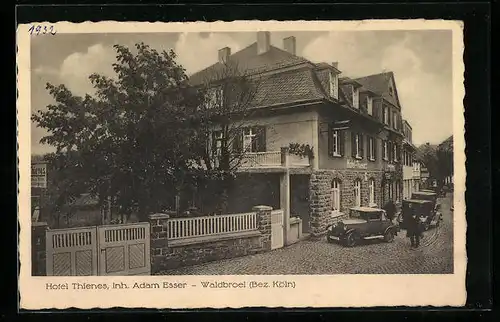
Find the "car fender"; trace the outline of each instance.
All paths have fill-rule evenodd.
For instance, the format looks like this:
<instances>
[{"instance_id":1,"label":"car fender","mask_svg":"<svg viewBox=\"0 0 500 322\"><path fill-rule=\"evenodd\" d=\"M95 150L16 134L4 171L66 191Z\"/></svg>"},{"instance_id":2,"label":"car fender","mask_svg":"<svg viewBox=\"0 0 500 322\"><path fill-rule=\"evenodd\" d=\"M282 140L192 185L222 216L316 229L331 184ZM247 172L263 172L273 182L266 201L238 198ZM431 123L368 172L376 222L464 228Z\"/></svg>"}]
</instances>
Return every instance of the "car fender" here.
<instances>
[{"instance_id":1,"label":"car fender","mask_svg":"<svg viewBox=\"0 0 500 322\"><path fill-rule=\"evenodd\" d=\"M384 234L388 232L389 230L393 230L395 235L396 233L397 235L398 229L399 228L395 225L391 225L389 226L384 230Z\"/></svg>"}]
</instances>

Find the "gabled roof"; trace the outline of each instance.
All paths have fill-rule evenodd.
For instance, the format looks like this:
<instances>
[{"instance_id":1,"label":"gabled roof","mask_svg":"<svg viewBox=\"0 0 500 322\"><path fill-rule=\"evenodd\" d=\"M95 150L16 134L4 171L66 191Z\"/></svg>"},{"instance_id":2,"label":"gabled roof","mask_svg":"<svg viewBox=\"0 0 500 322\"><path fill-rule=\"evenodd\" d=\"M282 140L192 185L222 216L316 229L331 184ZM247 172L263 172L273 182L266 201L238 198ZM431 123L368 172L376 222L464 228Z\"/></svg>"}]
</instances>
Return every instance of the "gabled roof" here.
<instances>
[{"instance_id":1,"label":"gabled roof","mask_svg":"<svg viewBox=\"0 0 500 322\"><path fill-rule=\"evenodd\" d=\"M288 52L273 46L265 53L258 55L257 52L257 42L229 56L227 64L237 67L239 73L246 75L258 73L278 68L282 68L294 65L312 63L304 58L288 53ZM223 72L225 67L222 63L218 62L190 76L190 82L194 85L199 85Z\"/></svg>"},{"instance_id":2,"label":"gabled roof","mask_svg":"<svg viewBox=\"0 0 500 322\"><path fill-rule=\"evenodd\" d=\"M397 89L395 85L395 81L393 72L387 72L354 79L358 82L364 87L362 88L376 93L389 102L395 106L400 107L399 98L398 99ZM393 95L391 95L389 89L393 83L394 85Z\"/></svg>"},{"instance_id":3,"label":"gabled roof","mask_svg":"<svg viewBox=\"0 0 500 322\"><path fill-rule=\"evenodd\" d=\"M257 42L253 44L229 56L227 65L218 62L190 76L190 83L194 85L200 85L206 82L217 80L226 76L228 69L235 73L235 76L247 76L257 79L257 91L250 105L255 108L283 104L290 104L323 99L327 98L326 92L314 71L316 65L304 58L292 54L273 46L265 53L257 55ZM276 70L283 68L289 69Z\"/></svg>"}]
</instances>

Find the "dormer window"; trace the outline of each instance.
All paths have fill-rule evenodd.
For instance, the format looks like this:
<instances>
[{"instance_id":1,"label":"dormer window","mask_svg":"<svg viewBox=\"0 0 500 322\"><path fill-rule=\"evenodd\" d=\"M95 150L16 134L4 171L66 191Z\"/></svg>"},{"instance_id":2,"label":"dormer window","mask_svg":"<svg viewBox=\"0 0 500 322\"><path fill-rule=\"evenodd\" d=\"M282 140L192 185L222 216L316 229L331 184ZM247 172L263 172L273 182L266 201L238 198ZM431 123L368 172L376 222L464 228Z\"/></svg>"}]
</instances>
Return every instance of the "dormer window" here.
<instances>
[{"instance_id":1,"label":"dormer window","mask_svg":"<svg viewBox=\"0 0 500 322\"><path fill-rule=\"evenodd\" d=\"M367 96L367 111L369 115L373 115L373 98L369 96Z\"/></svg>"},{"instance_id":2,"label":"dormer window","mask_svg":"<svg viewBox=\"0 0 500 322\"><path fill-rule=\"evenodd\" d=\"M392 87L389 87L389 93L392 97L394 95L394 91Z\"/></svg>"},{"instance_id":3,"label":"dormer window","mask_svg":"<svg viewBox=\"0 0 500 322\"><path fill-rule=\"evenodd\" d=\"M338 99L338 75L332 71L330 71L329 76L329 81L330 93L329 93L332 98Z\"/></svg>"},{"instance_id":4,"label":"dormer window","mask_svg":"<svg viewBox=\"0 0 500 322\"><path fill-rule=\"evenodd\" d=\"M353 94L352 96L353 106L358 109L359 107L359 89L353 86Z\"/></svg>"}]
</instances>

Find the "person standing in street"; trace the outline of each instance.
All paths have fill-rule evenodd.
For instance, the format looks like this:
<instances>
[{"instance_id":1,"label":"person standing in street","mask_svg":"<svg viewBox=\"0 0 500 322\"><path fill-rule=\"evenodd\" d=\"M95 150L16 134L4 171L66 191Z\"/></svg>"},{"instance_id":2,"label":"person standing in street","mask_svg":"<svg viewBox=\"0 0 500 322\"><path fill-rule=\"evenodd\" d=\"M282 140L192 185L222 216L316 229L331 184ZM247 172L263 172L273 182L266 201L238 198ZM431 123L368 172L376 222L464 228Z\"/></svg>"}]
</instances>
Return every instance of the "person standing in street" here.
<instances>
[{"instance_id":1,"label":"person standing in street","mask_svg":"<svg viewBox=\"0 0 500 322\"><path fill-rule=\"evenodd\" d=\"M408 219L407 230L407 235L410 239L412 249L418 248L420 245L420 238L422 233L421 230L421 225L420 218L417 214L413 213Z\"/></svg>"}]
</instances>

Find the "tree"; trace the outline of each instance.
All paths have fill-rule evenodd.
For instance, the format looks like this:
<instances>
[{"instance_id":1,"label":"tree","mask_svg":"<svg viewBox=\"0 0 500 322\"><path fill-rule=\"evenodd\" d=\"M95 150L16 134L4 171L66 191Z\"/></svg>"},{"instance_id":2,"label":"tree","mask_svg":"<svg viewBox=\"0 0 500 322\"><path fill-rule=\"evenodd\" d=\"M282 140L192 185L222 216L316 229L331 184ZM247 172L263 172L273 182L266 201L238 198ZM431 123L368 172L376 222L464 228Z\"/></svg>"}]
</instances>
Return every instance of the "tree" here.
<instances>
[{"instance_id":1,"label":"tree","mask_svg":"<svg viewBox=\"0 0 500 322\"><path fill-rule=\"evenodd\" d=\"M265 151L265 128L256 126L249 126L248 119L252 117L256 111L254 107L256 95L260 84L259 77L250 75L233 61L228 61L221 64L221 68L209 74L198 88L203 97L203 101L197 114L199 118L197 123L198 141L198 146L196 163L198 168L202 170L199 177L198 185L215 193L217 213L225 213L228 205L228 192L237 170L244 162L246 153L252 150L259 151ZM244 140L244 131L251 131L255 136L250 140Z\"/></svg>"},{"instance_id":2,"label":"tree","mask_svg":"<svg viewBox=\"0 0 500 322\"><path fill-rule=\"evenodd\" d=\"M453 138L452 136L444 141L438 146L436 151L439 168L443 179L447 177L451 177L453 174Z\"/></svg>"},{"instance_id":3,"label":"tree","mask_svg":"<svg viewBox=\"0 0 500 322\"><path fill-rule=\"evenodd\" d=\"M113 68L117 76L112 78L93 73L89 78L95 90L95 95L76 96L63 85L55 86L48 83L46 87L57 103L49 105L47 111L39 111L31 116L34 123L50 132L40 141L56 147L55 157L58 161L58 169L65 167L65 179L78 191L85 190L98 196L101 204L109 200L126 216L135 211L142 217L153 211L162 211L168 198L185 185L193 184L193 160L197 158L198 135L196 126L189 126L201 122L197 114L202 96L188 84L188 79L182 66L176 63L176 55L173 51L160 53L141 42L135 46L135 54L129 48L119 45L114 45L117 55Z\"/></svg>"},{"instance_id":4,"label":"tree","mask_svg":"<svg viewBox=\"0 0 500 322\"><path fill-rule=\"evenodd\" d=\"M439 179L441 176L439 170L437 159L437 151L436 146L427 143L422 145L417 148L417 157L422 163L424 167L426 167L429 172L430 179Z\"/></svg>"}]
</instances>

